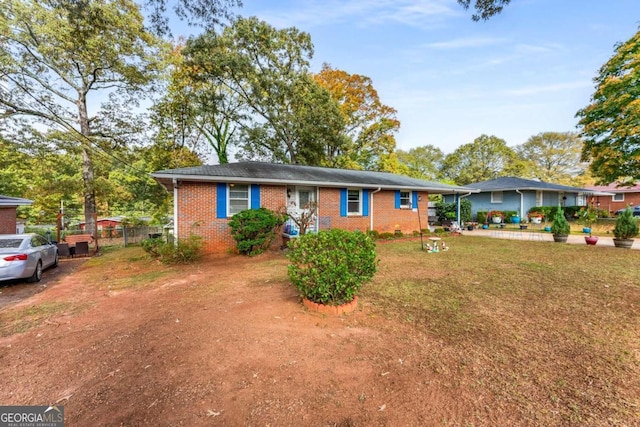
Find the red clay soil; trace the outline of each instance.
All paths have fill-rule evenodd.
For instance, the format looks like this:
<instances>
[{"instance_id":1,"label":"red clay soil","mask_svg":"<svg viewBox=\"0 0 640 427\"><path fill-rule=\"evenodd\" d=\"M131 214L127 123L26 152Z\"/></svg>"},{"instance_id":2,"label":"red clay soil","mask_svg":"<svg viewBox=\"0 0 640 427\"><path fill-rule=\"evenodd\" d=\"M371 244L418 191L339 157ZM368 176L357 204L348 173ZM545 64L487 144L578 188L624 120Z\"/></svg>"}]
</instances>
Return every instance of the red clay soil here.
<instances>
[{"instance_id":1,"label":"red clay soil","mask_svg":"<svg viewBox=\"0 0 640 427\"><path fill-rule=\"evenodd\" d=\"M331 317L305 310L295 290L286 280L286 262L281 255L261 255L259 265L249 258L230 256L210 257L196 267L185 267L146 286L116 291L102 288L86 264L20 302L4 307L0 313L6 319L27 308L65 302L69 307L22 333L4 333L0 340L0 405L64 405L67 426L364 426L515 425L507 416L495 420L482 409L490 402L478 401L471 405L462 385L448 382L446 372L438 372L429 362L429 353L438 350L438 343L417 332L413 326L376 317L362 298L355 312ZM109 276L123 274L123 268L112 268ZM284 273L274 278L274 263Z\"/></svg>"}]
</instances>

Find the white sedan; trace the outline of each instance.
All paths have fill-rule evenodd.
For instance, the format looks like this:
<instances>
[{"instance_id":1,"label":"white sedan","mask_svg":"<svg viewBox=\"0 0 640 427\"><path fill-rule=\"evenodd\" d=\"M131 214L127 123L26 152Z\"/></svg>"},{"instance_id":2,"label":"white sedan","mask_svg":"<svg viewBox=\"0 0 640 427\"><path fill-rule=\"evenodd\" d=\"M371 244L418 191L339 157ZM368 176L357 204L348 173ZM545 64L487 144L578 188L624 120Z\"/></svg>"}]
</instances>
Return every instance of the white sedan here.
<instances>
[{"instance_id":1,"label":"white sedan","mask_svg":"<svg viewBox=\"0 0 640 427\"><path fill-rule=\"evenodd\" d=\"M0 235L0 281L20 279L28 279L29 282L40 282L43 270L49 267L57 267L58 263L58 250L56 245L49 242L43 237L37 234L14 234L10 235Z\"/></svg>"}]
</instances>

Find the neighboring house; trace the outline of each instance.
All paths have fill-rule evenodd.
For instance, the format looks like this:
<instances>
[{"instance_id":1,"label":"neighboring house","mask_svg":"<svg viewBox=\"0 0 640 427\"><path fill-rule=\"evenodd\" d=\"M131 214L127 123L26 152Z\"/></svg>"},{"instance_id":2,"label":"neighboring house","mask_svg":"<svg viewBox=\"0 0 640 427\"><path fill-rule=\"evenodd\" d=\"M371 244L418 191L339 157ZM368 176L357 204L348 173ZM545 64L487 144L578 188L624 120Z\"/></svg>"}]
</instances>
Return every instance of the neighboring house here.
<instances>
[{"instance_id":1,"label":"neighboring house","mask_svg":"<svg viewBox=\"0 0 640 427\"><path fill-rule=\"evenodd\" d=\"M428 227L428 195L457 192L470 192L468 188L425 181L389 173L255 162L242 162L220 165L209 165L160 171L150 174L174 194L174 233L179 238L186 238L192 233L203 237L208 252L220 252L235 247L228 222L233 215L245 209L264 207L274 211L284 211L295 212L311 202L317 203L317 215L311 231L335 228L350 230L411 233ZM282 245L282 235L274 244Z\"/></svg>"},{"instance_id":2,"label":"neighboring house","mask_svg":"<svg viewBox=\"0 0 640 427\"><path fill-rule=\"evenodd\" d=\"M513 177L501 177L496 179L470 184L467 187L481 190L477 193L457 196L453 194L445 195L445 201L449 203L456 201L456 198L465 197L471 202L472 217L476 219L478 211L490 211L494 210L505 211L517 211L523 218L533 206L586 206L590 198L597 192L593 190Z\"/></svg>"},{"instance_id":3,"label":"neighboring house","mask_svg":"<svg viewBox=\"0 0 640 427\"><path fill-rule=\"evenodd\" d=\"M32 205L33 201L25 199L0 195L0 234L12 234L19 233L20 231L17 225L17 206L28 206Z\"/></svg>"},{"instance_id":4,"label":"neighboring house","mask_svg":"<svg viewBox=\"0 0 640 427\"><path fill-rule=\"evenodd\" d=\"M628 206L636 206L640 205L640 185L630 186L619 186L615 183L605 186L593 186L585 187L589 190L594 192L593 199L588 201L594 204L601 209L606 210L612 215L616 211L627 207ZM603 195L603 193L608 193L610 194Z\"/></svg>"}]
</instances>

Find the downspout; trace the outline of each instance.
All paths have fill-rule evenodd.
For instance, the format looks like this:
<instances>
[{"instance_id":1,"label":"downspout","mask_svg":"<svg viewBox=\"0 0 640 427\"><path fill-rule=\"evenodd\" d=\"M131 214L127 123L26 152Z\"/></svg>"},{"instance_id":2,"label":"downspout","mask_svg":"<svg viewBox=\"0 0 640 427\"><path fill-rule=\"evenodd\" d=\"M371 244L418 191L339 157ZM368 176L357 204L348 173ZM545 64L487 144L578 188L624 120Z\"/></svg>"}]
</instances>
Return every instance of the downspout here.
<instances>
[{"instance_id":1,"label":"downspout","mask_svg":"<svg viewBox=\"0 0 640 427\"><path fill-rule=\"evenodd\" d=\"M520 194L520 210L519 215L522 221L524 214L523 209L524 211L524 202L523 198L524 196L522 192L520 190L516 189L516 193Z\"/></svg>"},{"instance_id":2,"label":"downspout","mask_svg":"<svg viewBox=\"0 0 640 427\"><path fill-rule=\"evenodd\" d=\"M173 223L174 245L177 246L178 242L178 182L177 178L173 178Z\"/></svg>"},{"instance_id":3,"label":"downspout","mask_svg":"<svg viewBox=\"0 0 640 427\"><path fill-rule=\"evenodd\" d=\"M373 194L377 193L377 192L381 191L381 187L378 187L378 189L370 193L370 213L369 211L370 217L370 231L373 231L374 219L374 213Z\"/></svg>"},{"instance_id":4,"label":"downspout","mask_svg":"<svg viewBox=\"0 0 640 427\"><path fill-rule=\"evenodd\" d=\"M469 193L462 195L458 196L456 193L457 201L457 216L458 226L461 227L463 226L461 219L460 206L460 199L467 197L472 194L474 193L470 192Z\"/></svg>"}]
</instances>

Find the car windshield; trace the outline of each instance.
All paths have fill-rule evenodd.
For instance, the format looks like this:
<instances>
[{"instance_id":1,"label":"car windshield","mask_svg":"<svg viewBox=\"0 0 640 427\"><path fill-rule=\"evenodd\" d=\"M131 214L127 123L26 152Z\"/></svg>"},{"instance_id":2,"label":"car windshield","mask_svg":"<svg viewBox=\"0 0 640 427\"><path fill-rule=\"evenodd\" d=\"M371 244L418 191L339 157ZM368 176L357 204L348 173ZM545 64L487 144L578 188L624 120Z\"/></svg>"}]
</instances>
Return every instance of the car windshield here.
<instances>
[{"instance_id":1,"label":"car windshield","mask_svg":"<svg viewBox=\"0 0 640 427\"><path fill-rule=\"evenodd\" d=\"M24 239L15 238L11 238L9 239L0 239L0 248L19 248L23 240Z\"/></svg>"}]
</instances>

